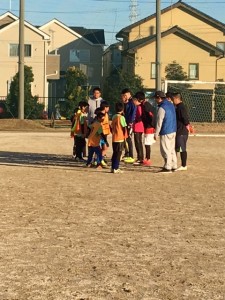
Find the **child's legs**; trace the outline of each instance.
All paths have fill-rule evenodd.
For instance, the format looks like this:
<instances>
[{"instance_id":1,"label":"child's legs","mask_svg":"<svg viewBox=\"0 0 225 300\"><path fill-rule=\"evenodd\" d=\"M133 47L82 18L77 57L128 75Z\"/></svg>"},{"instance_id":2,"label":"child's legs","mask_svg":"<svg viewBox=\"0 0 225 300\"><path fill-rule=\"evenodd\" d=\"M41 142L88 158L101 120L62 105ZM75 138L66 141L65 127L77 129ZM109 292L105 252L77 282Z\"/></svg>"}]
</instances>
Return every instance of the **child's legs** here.
<instances>
[{"instance_id":1,"label":"child's legs","mask_svg":"<svg viewBox=\"0 0 225 300\"><path fill-rule=\"evenodd\" d=\"M187 164L187 150L186 152L187 145L188 135L176 135L176 152L180 152L181 162L181 163L184 168Z\"/></svg>"},{"instance_id":2,"label":"child's legs","mask_svg":"<svg viewBox=\"0 0 225 300\"><path fill-rule=\"evenodd\" d=\"M101 139L100 142L100 146L102 153L103 158L105 154L107 149L109 148L106 146L106 144L105 140Z\"/></svg>"},{"instance_id":3,"label":"child's legs","mask_svg":"<svg viewBox=\"0 0 225 300\"><path fill-rule=\"evenodd\" d=\"M145 145L146 159L149 160L150 160L151 152L151 146L149 145Z\"/></svg>"},{"instance_id":4,"label":"child's legs","mask_svg":"<svg viewBox=\"0 0 225 300\"><path fill-rule=\"evenodd\" d=\"M117 169L115 170L119 169L119 166L122 153L124 147L124 143L122 142L113 142L112 145L113 149L112 162L112 169Z\"/></svg>"},{"instance_id":5,"label":"child's legs","mask_svg":"<svg viewBox=\"0 0 225 300\"><path fill-rule=\"evenodd\" d=\"M96 148L89 146L88 149L88 157L87 164L91 164L93 156L93 155L95 151L94 149Z\"/></svg>"},{"instance_id":6,"label":"child's legs","mask_svg":"<svg viewBox=\"0 0 225 300\"><path fill-rule=\"evenodd\" d=\"M139 161L143 161L143 150L142 137L142 133L138 133L140 132L136 133L135 131L134 136L135 146L137 154L137 158Z\"/></svg>"},{"instance_id":7,"label":"child's legs","mask_svg":"<svg viewBox=\"0 0 225 300\"><path fill-rule=\"evenodd\" d=\"M73 153L74 158L76 155L76 134L74 137Z\"/></svg>"},{"instance_id":8,"label":"child's legs","mask_svg":"<svg viewBox=\"0 0 225 300\"><path fill-rule=\"evenodd\" d=\"M93 147L94 149L95 154L96 152L97 159L96 157L97 161L97 165L99 165L101 163L102 159L102 152L100 146L96 146L98 147Z\"/></svg>"},{"instance_id":9,"label":"child's legs","mask_svg":"<svg viewBox=\"0 0 225 300\"><path fill-rule=\"evenodd\" d=\"M85 144L85 138L81 137L82 136L77 136L76 139L76 154L78 158L82 159L83 148Z\"/></svg>"},{"instance_id":10,"label":"child's legs","mask_svg":"<svg viewBox=\"0 0 225 300\"><path fill-rule=\"evenodd\" d=\"M86 145L86 140L84 141L83 152L83 157L86 157L87 156Z\"/></svg>"},{"instance_id":11,"label":"child's legs","mask_svg":"<svg viewBox=\"0 0 225 300\"><path fill-rule=\"evenodd\" d=\"M151 145L155 143L154 136L154 134L144 134L144 142L146 154L146 159L149 160L150 160L151 154Z\"/></svg>"}]
</instances>

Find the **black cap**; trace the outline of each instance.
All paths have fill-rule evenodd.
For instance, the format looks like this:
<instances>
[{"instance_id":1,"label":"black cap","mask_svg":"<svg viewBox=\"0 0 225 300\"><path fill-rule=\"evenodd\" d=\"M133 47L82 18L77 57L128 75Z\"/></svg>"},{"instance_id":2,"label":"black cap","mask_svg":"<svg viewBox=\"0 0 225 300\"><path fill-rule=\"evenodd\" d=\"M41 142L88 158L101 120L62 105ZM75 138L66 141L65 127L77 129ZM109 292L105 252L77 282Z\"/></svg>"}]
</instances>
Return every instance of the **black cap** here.
<instances>
[{"instance_id":1,"label":"black cap","mask_svg":"<svg viewBox=\"0 0 225 300\"><path fill-rule=\"evenodd\" d=\"M166 96L164 92L160 91L156 91L153 95L152 98L166 98Z\"/></svg>"}]
</instances>

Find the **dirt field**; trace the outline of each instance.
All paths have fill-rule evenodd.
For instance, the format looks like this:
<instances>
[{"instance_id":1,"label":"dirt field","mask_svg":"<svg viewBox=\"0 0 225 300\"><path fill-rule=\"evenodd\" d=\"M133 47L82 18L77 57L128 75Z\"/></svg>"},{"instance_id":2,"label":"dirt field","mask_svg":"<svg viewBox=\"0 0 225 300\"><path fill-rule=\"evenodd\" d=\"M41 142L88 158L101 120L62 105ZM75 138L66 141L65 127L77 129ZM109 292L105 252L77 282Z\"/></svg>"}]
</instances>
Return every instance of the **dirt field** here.
<instances>
[{"instance_id":1,"label":"dirt field","mask_svg":"<svg viewBox=\"0 0 225 300\"><path fill-rule=\"evenodd\" d=\"M169 174L157 173L162 165L158 144L153 146L152 154L153 166L149 168L122 165L125 174L112 174L107 170L87 169L80 164L71 160L72 141L68 131L49 130L24 132L18 131L0 131L0 138L0 288L0 300L72 300L106 300L110 299L161 300L225 300L225 137L205 137L193 136L189 138L188 149L188 171Z\"/></svg>"}]
</instances>

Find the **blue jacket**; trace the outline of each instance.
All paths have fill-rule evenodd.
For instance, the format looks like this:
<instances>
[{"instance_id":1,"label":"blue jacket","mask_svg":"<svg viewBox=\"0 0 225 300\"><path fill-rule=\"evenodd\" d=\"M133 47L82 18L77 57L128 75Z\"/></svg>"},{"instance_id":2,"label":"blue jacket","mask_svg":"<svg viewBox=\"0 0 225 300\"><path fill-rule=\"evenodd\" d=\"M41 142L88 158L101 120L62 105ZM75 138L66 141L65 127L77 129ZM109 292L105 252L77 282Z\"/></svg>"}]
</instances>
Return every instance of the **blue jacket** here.
<instances>
[{"instance_id":1,"label":"blue jacket","mask_svg":"<svg viewBox=\"0 0 225 300\"><path fill-rule=\"evenodd\" d=\"M124 113L127 125L129 126L129 124L134 122L135 117L136 113L136 107L133 102L132 98L131 97L125 105L125 109Z\"/></svg>"},{"instance_id":2,"label":"blue jacket","mask_svg":"<svg viewBox=\"0 0 225 300\"><path fill-rule=\"evenodd\" d=\"M159 107L163 108L165 111L165 116L163 120L162 126L159 134L162 135L164 135L176 132L177 129L176 114L175 108L173 104L166 99L159 104Z\"/></svg>"}]
</instances>

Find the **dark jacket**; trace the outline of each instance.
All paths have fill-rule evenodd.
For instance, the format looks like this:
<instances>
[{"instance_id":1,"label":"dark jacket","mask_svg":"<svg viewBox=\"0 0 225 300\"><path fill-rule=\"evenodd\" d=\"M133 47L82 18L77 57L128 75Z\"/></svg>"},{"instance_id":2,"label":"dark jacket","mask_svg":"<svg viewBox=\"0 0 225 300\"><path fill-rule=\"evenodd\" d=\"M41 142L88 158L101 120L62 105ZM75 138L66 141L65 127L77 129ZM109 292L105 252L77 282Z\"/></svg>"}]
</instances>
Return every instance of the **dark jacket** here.
<instances>
[{"instance_id":1,"label":"dark jacket","mask_svg":"<svg viewBox=\"0 0 225 300\"><path fill-rule=\"evenodd\" d=\"M190 124L188 116L187 111L183 103L181 101L177 106L176 104L176 109L177 127L177 135L188 135L188 129L185 127Z\"/></svg>"},{"instance_id":2,"label":"dark jacket","mask_svg":"<svg viewBox=\"0 0 225 300\"><path fill-rule=\"evenodd\" d=\"M126 121L127 125L132 124L134 122L136 113L136 107L133 102L132 98L130 98L126 104L125 102L124 109L124 114Z\"/></svg>"},{"instance_id":3,"label":"dark jacket","mask_svg":"<svg viewBox=\"0 0 225 300\"><path fill-rule=\"evenodd\" d=\"M144 128L155 128L155 120L154 113L155 115L154 108L146 99L142 104L142 119L144 126Z\"/></svg>"}]
</instances>

